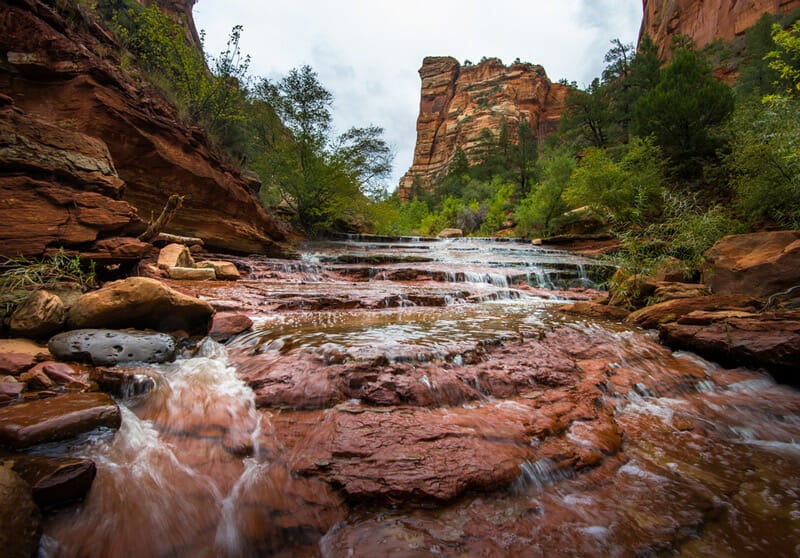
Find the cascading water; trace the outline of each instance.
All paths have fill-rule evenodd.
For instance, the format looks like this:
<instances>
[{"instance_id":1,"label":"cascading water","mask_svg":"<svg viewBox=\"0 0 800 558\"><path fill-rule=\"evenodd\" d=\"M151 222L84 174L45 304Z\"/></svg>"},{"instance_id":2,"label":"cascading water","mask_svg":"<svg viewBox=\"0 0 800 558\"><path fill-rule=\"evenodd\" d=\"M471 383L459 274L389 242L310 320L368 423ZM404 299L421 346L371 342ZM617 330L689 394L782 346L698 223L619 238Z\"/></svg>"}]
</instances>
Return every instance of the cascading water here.
<instances>
[{"instance_id":1,"label":"cascading water","mask_svg":"<svg viewBox=\"0 0 800 558\"><path fill-rule=\"evenodd\" d=\"M91 457L99 473L85 502L47 517L41 556L589 556L793 556L800 553L800 394L756 371L724 369L691 354L668 351L650 334L619 324L567 317L556 311L564 298L594 295L578 291L545 292L516 277L548 268L571 278L559 284L558 273L546 273L548 282L561 290L595 262L514 242L369 239L312 245L317 281L306 280L307 269L281 268L276 276L226 285L195 286L199 294L222 308L243 307L258 326L223 346L207 340L195 355L141 370L157 379L155 392L122 401L124 419L119 432L98 432L69 444L44 447L39 451ZM257 260L252 269L279 269L267 260Z\"/></svg>"}]
</instances>

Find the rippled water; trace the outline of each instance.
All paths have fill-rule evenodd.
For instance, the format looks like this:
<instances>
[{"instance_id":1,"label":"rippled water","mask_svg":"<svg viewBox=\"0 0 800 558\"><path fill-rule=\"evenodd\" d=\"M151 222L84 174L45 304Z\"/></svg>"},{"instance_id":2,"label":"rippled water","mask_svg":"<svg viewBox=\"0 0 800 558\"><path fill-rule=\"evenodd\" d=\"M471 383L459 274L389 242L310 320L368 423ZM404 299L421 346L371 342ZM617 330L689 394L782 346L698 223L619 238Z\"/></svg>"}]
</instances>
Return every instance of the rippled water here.
<instances>
[{"instance_id":1,"label":"rippled water","mask_svg":"<svg viewBox=\"0 0 800 558\"><path fill-rule=\"evenodd\" d=\"M146 367L159 386L154 393L121 401L124 422L118 433L103 432L49 451L92 457L99 467L96 482L84 503L47 517L42 556L733 556L800 556L800 394L756 371L726 370L689 353L674 353L659 345L654 335L619 324L566 317L557 311L570 292L546 293L509 278L560 275L585 281L592 261L511 242L465 241L372 241L310 245L303 264L251 259L251 279L233 286L200 289L199 294L219 304L239 299L258 325L224 346L206 340L198 352L171 364ZM308 405L266 403L277 395L281 401L309 401ZM391 278L399 269L414 279Z\"/></svg>"}]
</instances>

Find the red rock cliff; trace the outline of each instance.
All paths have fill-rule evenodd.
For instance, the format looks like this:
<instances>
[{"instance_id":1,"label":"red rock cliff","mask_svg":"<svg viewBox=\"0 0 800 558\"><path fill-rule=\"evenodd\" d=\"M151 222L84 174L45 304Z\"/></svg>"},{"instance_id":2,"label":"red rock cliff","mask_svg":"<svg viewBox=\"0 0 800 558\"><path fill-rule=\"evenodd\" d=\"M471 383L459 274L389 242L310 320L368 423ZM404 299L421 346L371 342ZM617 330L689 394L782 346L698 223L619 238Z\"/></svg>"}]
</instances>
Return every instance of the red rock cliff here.
<instances>
[{"instance_id":1,"label":"red rock cliff","mask_svg":"<svg viewBox=\"0 0 800 558\"><path fill-rule=\"evenodd\" d=\"M686 35L692 38L699 47L705 46L717 37L728 40L742 34L757 21L765 13L786 13L800 6L800 0L643 0L643 19L639 35L649 34L658 46L660 55L665 56L674 35Z\"/></svg>"},{"instance_id":2,"label":"red rock cliff","mask_svg":"<svg viewBox=\"0 0 800 558\"><path fill-rule=\"evenodd\" d=\"M462 66L452 57L426 57L419 71L421 79L421 99L417 127L417 139L412 166L401 180L398 192L402 199L406 198L415 180L425 188L446 172L458 146L468 155L477 146L481 131L487 128L498 133L504 118L513 131L523 117L528 121L537 137L542 137L553 131L557 126L567 88L559 84L552 84L541 66L517 62L508 67L496 58L488 59L474 66Z\"/></svg>"},{"instance_id":3,"label":"red rock cliff","mask_svg":"<svg viewBox=\"0 0 800 558\"><path fill-rule=\"evenodd\" d=\"M53 0L0 0L0 93L0 127L4 133L0 141L0 255L36 255L49 247L66 245L84 249L88 243L121 233L123 229L158 214L172 193L185 194L184 206L170 225L169 232L202 237L210 248L240 252L282 252L276 242L284 236L258 201L251 184L219 155L201 129L181 120L177 111L159 92L121 70L119 47L109 33L83 16L75 4ZM186 23L191 2L168 1Z\"/></svg>"}]
</instances>

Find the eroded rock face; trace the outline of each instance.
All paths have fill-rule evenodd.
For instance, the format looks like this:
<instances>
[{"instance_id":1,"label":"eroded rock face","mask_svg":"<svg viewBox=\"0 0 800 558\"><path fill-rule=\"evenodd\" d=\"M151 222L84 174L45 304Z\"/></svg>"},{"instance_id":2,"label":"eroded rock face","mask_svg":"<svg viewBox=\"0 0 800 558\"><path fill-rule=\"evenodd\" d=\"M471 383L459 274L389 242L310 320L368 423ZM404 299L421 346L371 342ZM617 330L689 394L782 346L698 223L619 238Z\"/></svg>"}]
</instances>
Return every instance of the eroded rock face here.
<instances>
[{"instance_id":1,"label":"eroded rock face","mask_svg":"<svg viewBox=\"0 0 800 558\"><path fill-rule=\"evenodd\" d=\"M139 220L134 207L121 199L125 183L119 178L106 145L95 137L51 123L10 106L0 107L0 219L5 225L0 232L0 254L11 256L42 254L48 245L75 245L95 241L99 235L119 230Z\"/></svg>"},{"instance_id":2,"label":"eroded rock face","mask_svg":"<svg viewBox=\"0 0 800 558\"><path fill-rule=\"evenodd\" d=\"M401 180L398 192L402 199L407 197L415 181L424 188L446 173L458 146L468 157L478 147L481 131L487 128L498 135L504 119L513 134L523 118L529 123L536 137L542 138L556 128L562 111L567 87L550 82L541 66L517 62L508 67L497 59L488 59L474 66L462 66L452 57L426 57L419 71L421 79L421 93L420 110L417 122L417 139L412 166Z\"/></svg>"},{"instance_id":3,"label":"eroded rock face","mask_svg":"<svg viewBox=\"0 0 800 558\"><path fill-rule=\"evenodd\" d=\"M672 38L677 35L686 35L693 39L699 48L708 44L716 38L729 40L744 33L757 22L763 13L787 13L800 6L800 0L752 0L745 2L730 0L643 0L643 19L639 35L649 34L658 46L660 56L667 54Z\"/></svg>"},{"instance_id":4,"label":"eroded rock face","mask_svg":"<svg viewBox=\"0 0 800 558\"><path fill-rule=\"evenodd\" d=\"M119 47L105 30L87 20L73 3L36 1L22 3L0 2L0 53L5 61L0 71L0 87L25 114L61 129L67 149L54 149L45 142L38 151L49 156L40 170L36 158L23 155L19 165L27 166L26 175L0 180L1 208L20 223L0 231L0 254L8 248L21 251L23 239L26 251L33 253L55 239L67 244L94 241L99 231L114 230L133 221L138 216L158 215L171 193L185 194L185 203L169 226L172 233L202 237L208 247L249 253L284 252L276 243L284 234L273 222L240 172L223 160L199 127L182 124L177 111L153 88L145 89L122 71L118 57ZM52 172L80 180L84 186L76 193L53 180ZM53 218L43 222L60 224L55 231L45 235L34 221L42 220L42 211L49 211ZM95 152L105 144L112 159L94 156ZM174 13L187 13L185 3L176 3ZM11 135L13 151L25 143ZM13 227L15 237L5 238ZM7 205L10 199L17 200L12 208ZM30 233L21 236L26 226Z\"/></svg>"},{"instance_id":5,"label":"eroded rock face","mask_svg":"<svg viewBox=\"0 0 800 558\"><path fill-rule=\"evenodd\" d=\"M720 294L743 293L766 298L794 288L795 295L800 294L800 231L775 231L726 236L704 253L705 267L704 279L714 293Z\"/></svg>"}]
</instances>

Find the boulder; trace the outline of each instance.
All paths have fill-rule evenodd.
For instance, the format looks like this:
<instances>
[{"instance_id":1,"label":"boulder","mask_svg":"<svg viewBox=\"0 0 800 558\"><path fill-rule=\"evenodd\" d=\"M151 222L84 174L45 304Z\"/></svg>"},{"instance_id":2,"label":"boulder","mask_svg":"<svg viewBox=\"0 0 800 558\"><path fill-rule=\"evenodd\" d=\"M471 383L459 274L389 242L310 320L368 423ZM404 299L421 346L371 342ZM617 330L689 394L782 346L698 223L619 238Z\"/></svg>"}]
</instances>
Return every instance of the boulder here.
<instances>
[{"instance_id":1,"label":"boulder","mask_svg":"<svg viewBox=\"0 0 800 558\"><path fill-rule=\"evenodd\" d=\"M69 311L67 320L68 326L75 329L88 328L126 328L149 329L165 332L181 330L205 334L208 330L214 310L209 303L178 292L155 279L142 277L132 277L106 284L103 288L83 295Z\"/></svg>"},{"instance_id":2,"label":"boulder","mask_svg":"<svg viewBox=\"0 0 800 558\"><path fill-rule=\"evenodd\" d=\"M51 338L48 345L50 352L59 359L80 361L102 366L111 366L122 363L136 362L159 363L174 360L176 350L176 342L172 336L162 333L150 333L139 331L121 331L106 329L82 329L64 332Z\"/></svg>"},{"instance_id":3,"label":"boulder","mask_svg":"<svg viewBox=\"0 0 800 558\"><path fill-rule=\"evenodd\" d=\"M205 260L207 261L202 261L196 264L196 266L201 268L210 267L214 269L217 280L236 280L240 279L240 274L238 268L232 262L215 260Z\"/></svg>"},{"instance_id":4,"label":"boulder","mask_svg":"<svg viewBox=\"0 0 800 558\"><path fill-rule=\"evenodd\" d=\"M632 324L647 328L654 328L664 323L677 321L683 316L697 310L710 311L726 310L741 311L750 311L762 309L765 301L750 296L728 294L730 295L712 295L693 298L681 298L667 301L643 308L630 314L626 321Z\"/></svg>"},{"instance_id":5,"label":"boulder","mask_svg":"<svg viewBox=\"0 0 800 558\"><path fill-rule=\"evenodd\" d=\"M49 335L62 328L66 320L66 311L62 300L56 295L43 290L33 292L30 297L13 312L9 325L12 334L27 337L35 338Z\"/></svg>"},{"instance_id":6,"label":"boulder","mask_svg":"<svg viewBox=\"0 0 800 558\"><path fill-rule=\"evenodd\" d=\"M704 281L715 294L745 293L752 296L767 297L800 285L800 231L772 231L726 236L704 253Z\"/></svg>"},{"instance_id":7,"label":"boulder","mask_svg":"<svg viewBox=\"0 0 800 558\"><path fill-rule=\"evenodd\" d=\"M67 504L83 498L89 490L96 475L96 466L92 460L81 458L55 457L32 455L15 455L4 459L3 465L11 467L32 489L32 495L37 505L43 508L50 508Z\"/></svg>"},{"instance_id":8,"label":"boulder","mask_svg":"<svg viewBox=\"0 0 800 558\"><path fill-rule=\"evenodd\" d=\"M167 269L175 267L189 268L193 268L195 264L194 260L188 247L182 244L176 243L165 245L159 252L157 263L158 267L162 269Z\"/></svg>"},{"instance_id":9,"label":"boulder","mask_svg":"<svg viewBox=\"0 0 800 558\"><path fill-rule=\"evenodd\" d=\"M33 499L30 486L13 471L5 466L0 466L0 532L0 547L5 558L30 558L36 555L39 544L40 530L40 512Z\"/></svg>"},{"instance_id":10,"label":"boulder","mask_svg":"<svg viewBox=\"0 0 800 558\"><path fill-rule=\"evenodd\" d=\"M437 236L439 238L459 238L463 237L463 230L456 228L446 228L441 231Z\"/></svg>"},{"instance_id":11,"label":"boulder","mask_svg":"<svg viewBox=\"0 0 800 558\"><path fill-rule=\"evenodd\" d=\"M184 267L170 267L168 270L169 277L175 280L198 281L212 281L216 279L215 269L211 267L202 268Z\"/></svg>"},{"instance_id":12,"label":"boulder","mask_svg":"<svg viewBox=\"0 0 800 558\"><path fill-rule=\"evenodd\" d=\"M764 368L776 375L777 379L800 386L800 310L751 314L728 315L721 313L715 317L706 315L705 319L715 321L698 325L690 323L673 323L663 325L660 329L661 340L672 347L689 350L726 365L737 366L741 365Z\"/></svg>"},{"instance_id":13,"label":"boulder","mask_svg":"<svg viewBox=\"0 0 800 558\"><path fill-rule=\"evenodd\" d=\"M209 334L215 341L224 342L238 334L248 330L253 326L252 320L247 316L243 314L229 313L218 313L213 317L211 330Z\"/></svg>"},{"instance_id":14,"label":"boulder","mask_svg":"<svg viewBox=\"0 0 800 558\"><path fill-rule=\"evenodd\" d=\"M102 390L115 396L124 398L138 396L152 391L156 387L156 382L154 378L146 374L145 370L137 368L114 367L112 368L96 367L90 373L90 379L96 382Z\"/></svg>"},{"instance_id":15,"label":"boulder","mask_svg":"<svg viewBox=\"0 0 800 558\"><path fill-rule=\"evenodd\" d=\"M117 404L105 393L69 393L45 399L30 401L0 408L0 444L18 450L38 444L66 439L92 430L99 427L118 428L121 422L121 415Z\"/></svg>"}]
</instances>

